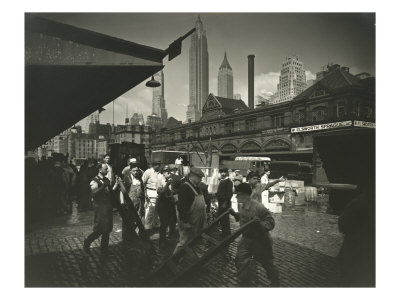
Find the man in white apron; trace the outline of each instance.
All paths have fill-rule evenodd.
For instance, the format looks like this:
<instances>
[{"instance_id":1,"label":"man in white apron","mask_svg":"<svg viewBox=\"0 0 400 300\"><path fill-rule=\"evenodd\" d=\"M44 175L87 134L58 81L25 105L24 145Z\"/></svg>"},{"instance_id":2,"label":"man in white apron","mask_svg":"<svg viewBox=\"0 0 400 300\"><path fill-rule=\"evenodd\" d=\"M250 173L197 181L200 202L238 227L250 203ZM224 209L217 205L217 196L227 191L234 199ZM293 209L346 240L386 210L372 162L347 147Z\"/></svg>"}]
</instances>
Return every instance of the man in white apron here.
<instances>
[{"instance_id":1,"label":"man in white apron","mask_svg":"<svg viewBox=\"0 0 400 300\"><path fill-rule=\"evenodd\" d=\"M269 183L269 179L270 171L268 170L266 170L264 174L261 177L260 183L265 185ZM268 190L264 190L261 195L262 195L262 204L267 205L268 201L269 194Z\"/></svg>"},{"instance_id":2,"label":"man in white apron","mask_svg":"<svg viewBox=\"0 0 400 300\"><path fill-rule=\"evenodd\" d=\"M163 176L159 173L161 162L156 161L152 163L152 168L150 168L143 173L142 179L145 189L145 218L144 227L149 230L159 226L159 221L158 214L156 210L156 204L158 195L157 192L158 188L161 188Z\"/></svg>"},{"instance_id":3,"label":"man in white apron","mask_svg":"<svg viewBox=\"0 0 400 300\"><path fill-rule=\"evenodd\" d=\"M174 254L184 247L184 245L192 239L205 227L207 218L206 213L206 203L203 195L198 187L204 174L200 169L193 167L190 171L188 181L181 185L178 194L178 227L180 236L179 241L174 251Z\"/></svg>"}]
</instances>

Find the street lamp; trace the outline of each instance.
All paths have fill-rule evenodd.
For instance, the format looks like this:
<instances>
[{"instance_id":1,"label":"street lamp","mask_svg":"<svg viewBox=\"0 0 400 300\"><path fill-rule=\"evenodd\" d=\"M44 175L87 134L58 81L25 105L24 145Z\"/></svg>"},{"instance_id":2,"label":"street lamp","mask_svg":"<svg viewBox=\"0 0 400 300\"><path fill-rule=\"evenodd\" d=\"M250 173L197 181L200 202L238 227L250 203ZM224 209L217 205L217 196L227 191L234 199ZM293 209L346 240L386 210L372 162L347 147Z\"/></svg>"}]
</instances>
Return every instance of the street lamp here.
<instances>
[{"instance_id":1,"label":"street lamp","mask_svg":"<svg viewBox=\"0 0 400 300\"><path fill-rule=\"evenodd\" d=\"M149 87L153 88L161 86L161 83L158 81L154 79L154 75L152 75L151 81L150 79L147 83L146 81L146 86Z\"/></svg>"}]
</instances>

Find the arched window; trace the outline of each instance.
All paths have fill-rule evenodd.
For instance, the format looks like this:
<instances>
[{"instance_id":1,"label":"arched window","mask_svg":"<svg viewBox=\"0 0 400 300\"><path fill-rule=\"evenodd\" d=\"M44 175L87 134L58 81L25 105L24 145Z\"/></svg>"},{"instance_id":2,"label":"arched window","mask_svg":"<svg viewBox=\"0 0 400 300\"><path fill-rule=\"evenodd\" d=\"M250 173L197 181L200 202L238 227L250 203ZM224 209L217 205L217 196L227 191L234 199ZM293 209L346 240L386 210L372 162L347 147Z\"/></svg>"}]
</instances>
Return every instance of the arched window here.
<instances>
[{"instance_id":1,"label":"arched window","mask_svg":"<svg viewBox=\"0 0 400 300\"><path fill-rule=\"evenodd\" d=\"M250 142L245 143L240 149L241 152L246 153L260 152L261 151L261 147L257 144L254 142L250 141Z\"/></svg>"},{"instance_id":2,"label":"arched window","mask_svg":"<svg viewBox=\"0 0 400 300\"><path fill-rule=\"evenodd\" d=\"M273 151L285 151L290 150L290 144L282 140L274 140L266 144L265 148L264 146L264 151L268 152Z\"/></svg>"}]
</instances>

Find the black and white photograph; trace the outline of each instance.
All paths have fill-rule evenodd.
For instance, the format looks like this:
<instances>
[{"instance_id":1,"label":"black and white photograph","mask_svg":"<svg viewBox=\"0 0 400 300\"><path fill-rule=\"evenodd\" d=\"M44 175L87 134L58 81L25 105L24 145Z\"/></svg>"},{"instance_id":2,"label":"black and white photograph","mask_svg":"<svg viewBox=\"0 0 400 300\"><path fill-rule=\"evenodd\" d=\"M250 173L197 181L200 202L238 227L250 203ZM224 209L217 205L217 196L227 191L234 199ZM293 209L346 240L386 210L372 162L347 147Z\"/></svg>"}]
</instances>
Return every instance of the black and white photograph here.
<instances>
[{"instance_id":1,"label":"black and white photograph","mask_svg":"<svg viewBox=\"0 0 400 300\"><path fill-rule=\"evenodd\" d=\"M183 12L80 12L77 6L73 11L20 12L23 30L24 87L24 170L23 287L32 288L274 288L376 288L376 119L376 11L315 12L221 11L190 10Z\"/></svg>"}]
</instances>

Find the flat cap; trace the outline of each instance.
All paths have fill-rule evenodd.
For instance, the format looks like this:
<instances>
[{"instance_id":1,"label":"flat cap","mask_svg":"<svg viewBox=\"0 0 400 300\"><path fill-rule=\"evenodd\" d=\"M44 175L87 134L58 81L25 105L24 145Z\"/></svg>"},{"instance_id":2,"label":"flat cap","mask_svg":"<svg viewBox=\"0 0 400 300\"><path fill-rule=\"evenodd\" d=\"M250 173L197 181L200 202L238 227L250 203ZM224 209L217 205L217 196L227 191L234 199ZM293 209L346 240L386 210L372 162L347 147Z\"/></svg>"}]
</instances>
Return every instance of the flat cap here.
<instances>
[{"instance_id":1,"label":"flat cap","mask_svg":"<svg viewBox=\"0 0 400 300\"><path fill-rule=\"evenodd\" d=\"M194 174L200 177L204 177L205 176L201 169L194 167L193 166L190 170L190 174Z\"/></svg>"},{"instance_id":2,"label":"flat cap","mask_svg":"<svg viewBox=\"0 0 400 300\"><path fill-rule=\"evenodd\" d=\"M252 191L252 190L249 184L247 183L240 183L239 185L235 187L236 192L239 193L244 193L246 194L251 195Z\"/></svg>"}]
</instances>

